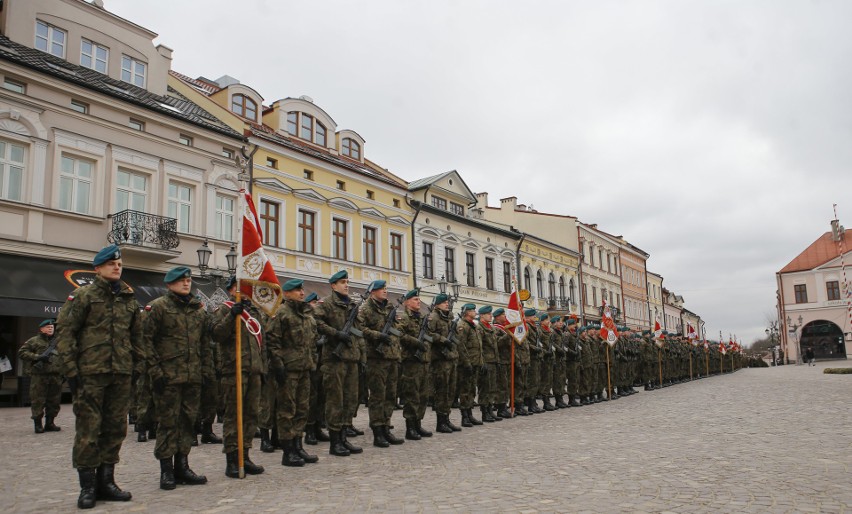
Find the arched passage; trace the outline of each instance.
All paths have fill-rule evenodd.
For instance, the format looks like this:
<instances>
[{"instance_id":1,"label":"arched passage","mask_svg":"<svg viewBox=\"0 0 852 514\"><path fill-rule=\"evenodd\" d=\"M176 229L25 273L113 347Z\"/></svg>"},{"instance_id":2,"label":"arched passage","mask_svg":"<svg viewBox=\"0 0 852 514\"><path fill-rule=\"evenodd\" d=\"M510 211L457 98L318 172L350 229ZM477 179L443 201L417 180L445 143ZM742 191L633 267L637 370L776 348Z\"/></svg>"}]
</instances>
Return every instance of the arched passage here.
<instances>
[{"instance_id":1,"label":"arched passage","mask_svg":"<svg viewBox=\"0 0 852 514\"><path fill-rule=\"evenodd\" d=\"M846 351L843 332L835 323L825 320L816 320L807 324L802 328L801 337L801 349L803 356L808 348L812 348L816 359L846 359Z\"/></svg>"}]
</instances>

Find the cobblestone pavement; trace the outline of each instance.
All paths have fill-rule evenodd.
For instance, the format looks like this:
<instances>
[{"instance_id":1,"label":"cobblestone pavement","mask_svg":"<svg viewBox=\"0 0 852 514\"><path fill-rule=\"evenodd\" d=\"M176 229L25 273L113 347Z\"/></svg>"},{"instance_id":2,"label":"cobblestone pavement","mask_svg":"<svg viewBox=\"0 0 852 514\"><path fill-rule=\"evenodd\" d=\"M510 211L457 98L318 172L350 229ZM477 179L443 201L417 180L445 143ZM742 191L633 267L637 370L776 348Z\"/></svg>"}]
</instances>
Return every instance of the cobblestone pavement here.
<instances>
[{"instance_id":1,"label":"cobblestone pavement","mask_svg":"<svg viewBox=\"0 0 852 514\"><path fill-rule=\"evenodd\" d=\"M852 363L836 363L743 370L730 375L700 380L597 405L508 420L386 449L373 448L367 436L352 439L366 448L362 455L341 458L328 456L326 443L308 449L320 455L320 463L297 469L280 466L281 451L269 455L252 450L253 460L266 466L266 474L241 480L226 479L220 446L207 445L192 450L190 461L196 472L207 474L210 484L167 491L158 490L158 464L152 455L153 443L137 443L129 433L116 471L117 483L134 494L132 503L98 503L96 510L158 512L345 512L352 511L435 512L852 512L852 408L852 375L823 375L822 368ZM79 488L69 461L74 422L70 407L64 404L58 420L63 429L60 433L34 435L27 409L0 409L1 446L0 497L5 512L74 511ZM398 436L404 431L401 410L393 416ZM355 425L367 429L366 413L362 407ZM424 426L434 428L434 415L429 413Z\"/></svg>"}]
</instances>

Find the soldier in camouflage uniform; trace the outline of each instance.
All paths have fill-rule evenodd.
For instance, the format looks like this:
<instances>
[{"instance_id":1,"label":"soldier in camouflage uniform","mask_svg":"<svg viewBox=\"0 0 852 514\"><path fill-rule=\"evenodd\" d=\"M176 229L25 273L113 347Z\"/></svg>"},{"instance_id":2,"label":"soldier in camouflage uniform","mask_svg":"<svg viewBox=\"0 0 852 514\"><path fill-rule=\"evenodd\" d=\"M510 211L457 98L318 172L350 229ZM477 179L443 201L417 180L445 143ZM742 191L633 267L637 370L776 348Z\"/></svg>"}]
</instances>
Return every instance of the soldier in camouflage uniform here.
<instances>
[{"instance_id":1,"label":"soldier in camouflage uniform","mask_svg":"<svg viewBox=\"0 0 852 514\"><path fill-rule=\"evenodd\" d=\"M267 377L262 382L259 406L258 427L261 441L260 450L265 453L274 453L276 447L280 447L276 424L278 385L270 368L271 354L268 342L261 348L262 359L264 363L263 375ZM274 318L261 311L260 316L264 334L268 335L271 329L270 324Z\"/></svg>"},{"instance_id":2,"label":"soldier in camouflage uniform","mask_svg":"<svg viewBox=\"0 0 852 514\"><path fill-rule=\"evenodd\" d=\"M458 373L460 409L462 417L462 427L471 427L475 425L480 425L484 423L473 416L472 410L476 396L477 377L481 372L483 366L482 349L482 343L479 337L474 319L476 313L474 303L464 304L461 310L462 319L457 326L458 350L459 356Z\"/></svg>"},{"instance_id":3,"label":"soldier in camouflage uniform","mask_svg":"<svg viewBox=\"0 0 852 514\"><path fill-rule=\"evenodd\" d=\"M279 440L284 450L282 465L289 466L302 466L306 463L318 463L318 457L307 453L303 448L302 439L308 415L310 396L310 373L316 366L314 355L317 334L316 322L311 314L311 307L304 302L305 294L302 280L294 279L285 283L282 287L286 299L269 323L268 343L270 356L270 368L278 384L277 397L277 423Z\"/></svg>"},{"instance_id":4,"label":"soldier in camouflage uniform","mask_svg":"<svg viewBox=\"0 0 852 514\"><path fill-rule=\"evenodd\" d=\"M513 370L511 366L512 360L511 352L514 339L504 327L508 324L505 313L505 309L499 308L493 311L493 324L496 340L498 352L495 399L496 399L497 417L504 419L512 418L512 414L508 407L510 403L510 383Z\"/></svg>"},{"instance_id":5,"label":"soldier in camouflage uniform","mask_svg":"<svg viewBox=\"0 0 852 514\"><path fill-rule=\"evenodd\" d=\"M597 386L597 369L596 356L597 352L593 338L593 333L594 329L588 326L584 326L577 330L580 337L579 346L580 346L582 385L581 391L583 396L583 405L589 405L595 402L596 398L595 389Z\"/></svg>"},{"instance_id":6,"label":"soldier in camouflage uniform","mask_svg":"<svg viewBox=\"0 0 852 514\"><path fill-rule=\"evenodd\" d=\"M23 375L30 375L30 396L32 417L34 424L34 433L60 431L59 427L55 425L54 420L60 410L62 378L60 358L56 357L55 319L46 319L39 324L39 334L26 341L18 351L18 356L24 363ZM42 425L43 416L46 424Z\"/></svg>"},{"instance_id":7,"label":"soldier in camouflage uniform","mask_svg":"<svg viewBox=\"0 0 852 514\"><path fill-rule=\"evenodd\" d=\"M262 352L263 336L262 323L257 319L261 316L250 300L244 299L238 303L234 301L237 290L237 280L233 276L226 287L231 300L222 304L211 316L211 335L220 353L222 378L221 382L224 406L223 427L223 451L226 455L226 477L239 478L240 471L238 449L236 367L236 323L239 318L241 344L242 428L244 470L246 474L260 474L264 472L264 467L253 463L249 456L253 438L257 430L264 365Z\"/></svg>"},{"instance_id":8,"label":"soldier in camouflage uniform","mask_svg":"<svg viewBox=\"0 0 852 514\"><path fill-rule=\"evenodd\" d=\"M361 307L358 316L359 325L363 332L367 350L367 382L370 396L369 407L370 426L374 436L373 445L379 447L403 444L404 440L395 436L389 428L397 397L398 370L400 359L400 345L398 337L391 332L384 331L388 317L393 316L391 328L396 322L396 309L387 299L387 287L384 279L371 282L367 290L369 297Z\"/></svg>"},{"instance_id":9,"label":"soldier in camouflage uniform","mask_svg":"<svg viewBox=\"0 0 852 514\"><path fill-rule=\"evenodd\" d=\"M571 406L565 402L564 398L566 383L566 342L567 336L564 331L564 322L561 316L554 316L551 320L551 328L552 332L550 344L554 351L555 355L551 388L553 392L555 404L555 408L567 408Z\"/></svg>"},{"instance_id":10,"label":"soldier in camouflage uniform","mask_svg":"<svg viewBox=\"0 0 852 514\"><path fill-rule=\"evenodd\" d=\"M428 386L429 364L431 356L429 342L420 339L421 328L425 322L420 312L421 303L418 289L408 291L404 296L403 310L397 327L401 333L400 340L402 359L401 367L402 371L399 387L401 392L400 397L404 402L403 413L406 423L406 431L405 438L409 440L419 440L423 437L431 437L433 433L422 428L422 420L425 414L428 392Z\"/></svg>"},{"instance_id":11,"label":"soldier in camouflage uniform","mask_svg":"<svg viewBox=\"0 0 852 514\"><path fill-rule=\"evenodd\" d=\"M526 320L528 332L527 338L530 342L529 349L530 357L524 402L530 414L542 413L546 411L539 407L537 403L536 396L539 392L541 375L541 371L544 349L543 341L541 339L541 330L538 324L538 319L536 309L527 309L524 313Z\"/></svg>"},{"instance_id":12,"label":"soldier in camouflage uniform","mask_svg":"<svg viewBox=\"0 0 852 514\"><path fill-rule=\"evenodd\" d=\"M483 306L478 310L479 316L479 322L476 328L482 345L482 357L483 365L479 377L478 387L481 416L484 422L502 421L502 419L493 412L498 401L497 392L497 367L499 360L496 329L492 326L492 306Z\"/></svg>"},{"instance_id":13,"label":"soldier in camouflage uniform","mask_svg":"<svg viewBox=\"0 0 852 514\"><path fill-rule=\"evenodd\" d=\"M520 343L515 344L515 364L513 372L514 374L514 406L515 410L514 415L526 416L532 414L527 408L528 403L529 385L528 377L531 363L530 348L532 341L528 332L526 336ZM531 316L536 312L533 309Z\"/></svg>"},{"instance_id":14,"label":"soldier in camouflage uniform","mask_svg":"<svg viewBox=\"0 0 852 514\"><path fill-rule=\"evenodd\" d=\"M323 430L323 416L325 404L324 397L324 390L322 384L322 373L318 367L310 372L311 390L308 416L305 431L304 443L307 444L315 445L319 442L330 442L329 436ZM319 364L323 348L328 338L317 336L313 354L314 361ZM308 306L310 315L313 316L316 309L320 302L317 293L311 293L305 298L305 302Z\"/></svg>"},{"instance_id":15,"label":"soldier in camouflage uniform","mask_svg":"<svg viewBox=\"0 0 852 514\"><path fill-rule=\"evenodd\" d=\"M542 313L539 317L539 333L540 341L543 347L541 355L540 363L539 384L537 392L542 399L544 411L552 411L557 408L550 401L551 387L553 379L553 369L555 358L555 350L552 344L552 337L553 333L550 322L550 318L546 313Z\"/></svg>"},{"instance_id":16,"label":"soldier in camouflage uniform","mask_svg":"<svg viewBox=\"0 0 852 514\"><path fill-rule=\"evenodd\" d=\"M450 310L449 299L445 293L439 293L435 299L435 308L430 315L428 325L428 333L432 339L431 366L432 383L434 394L433 408L437 415L436 431L443 433L449 433L462 430L461 428L451 423L449 417L454 396L456 379L456 364L458 360L458 352L455 344L450 341L449 337L452 324L452 314Z\"/></svg>"},{"instance_id":17,"label":"soldier in camouflage uniform","mask_svg":"<svg viewBox=\"0 0 852 514\"><path fill-rule=\"evenodd\" d=\"M577 335L577 327L575 319L569 318L566 322L567 326L565 342L566 354L566 373L567 389L569 397L569 402L572 407L578 407L583 405L581 401L581 357L583 348Z\"/></svg>"},{"instance_id":18,"label":"soldier in camouflage uniform","mask_svg":"<svg viewBox=\"0 0 852 514\"><path fill-rule=\"evenodd\" d=\"M202 385L200 393L200 401L198 413L195 424L195 436L191 446L198 446L198 435L201 434L201 444L222 444L223 440L213 432L213 426L219 401L219 383L221 375L217 367L216 346L208 336L208 352L211 357L212 379L205 381ZM209 312L201 297L195 296L201 305L205 318L205 327L209 328L210 318Z\"/></svg>"},{"instance_id":19,"label":"soldier in camouflage uniform","mask_svg":"<svg viewBox=\"0 0 852 514\"><path fill-rule=\"evenodd\" d=\"M147 442L149 439L154 440L156 437L156 422L155 411L153 403L150 379L147 372L147 364L144 358L134 362L134 374L136 381L134 394L130 400L135 404L136 412L136 417L135 432L137 432L137 442ZM143 311L141 314L143 328L147 311Z\"/></svg>"},{"instance_id":20,"label":"soldier in camouflage uniform","mask_svg":"<svg viewBox=\"0 0 852 514\"><path fill-rule=\"evenodd\" d=\"M96 498L107 501L130 501L131 494L120 489L114 482L114 468L119 459L120 448L126 435L130 396L130 384L134 360L144 358L140 309L131 289L120 280L122 269L121 252L116 244L100 250L93 260L96 277L92 284L80 287L70 295L60 311L58 322L58 349L60 360L74 398L74 410L76 417L76 430L72 461L79 474L81 492L78 501L78 508L93 508Z\"/></svg>"},{"instance_id":21,"label":"soldier in camouflage uniform","mask_svg":"<svg viewBox=\"0 0 852 514\"><path fill-rule=\"evenodd\" d=\"M191 294L192 283L191 270L186 267L176 267L169 271L164 279L168 292L145 307L147 314L144 333L147 369L153 388L153 398L159 425L154 455L160 462L160 488L166 490L175 489L177 483L192 485L206 484L207 478L196 474L189 468L188 457L195 434L194 427L198 414L202 384L211 384L214 379L212 355L210 346L206 312L198 299Z\"/></svg>"}]
</instances>

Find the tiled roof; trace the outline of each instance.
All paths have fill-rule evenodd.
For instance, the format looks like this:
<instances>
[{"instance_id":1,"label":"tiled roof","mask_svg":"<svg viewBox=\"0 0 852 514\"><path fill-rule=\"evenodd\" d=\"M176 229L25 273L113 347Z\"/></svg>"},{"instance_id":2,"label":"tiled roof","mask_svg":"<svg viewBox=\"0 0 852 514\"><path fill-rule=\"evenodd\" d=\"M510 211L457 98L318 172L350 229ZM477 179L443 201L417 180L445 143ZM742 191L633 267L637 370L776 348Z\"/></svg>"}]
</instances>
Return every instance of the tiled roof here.
<instances>
[{"instance_id":1,"label":"tiled roof","mask_svg":"<svg viewBox=\"0 0 852 514\"><path fill-rule=\"evenodd\" d=\"M826 232L815 241L781 270L780 273L784 273L800 271L811 270L832 260L840 255L837 242L833 240L831 232ZM843 238L844 246L847 250L847 257L849 248L844 233Z\"/></svg>"},{"instance_id":2,"label":"tiled roof","mask_svg":"<svg viewBox=\"0 0 852 514\"><path fill-rule=\"evenodd\" d=\"M206 96L209 96L223 89L207 82L196 79L193 79L187 76L174 71L170 69L169 74L184 82L185 82L193 86Z\"/></svg>"},{"instance_id":3,"label":"tiled roof","mask_svg":"<svg viewBox=\"0 0 852 514\"><path fill-rule=\"evenodd\" d=\"M442 173L432 176L415 180L409 183L408 189L412 191L431 185L448 175L454 173L454 170Z\"/></svg>"},{"instance_id":4,"label":"tiled roof","mask_svg":"<svg viewBox=\"0 0 852 514\"><path fill-rule=\"evenodd\" d=\"M132 103L170 117L202 127L232 138L243 139L242 135L230 128L211 114L170 88L167 96L157 95L139 87L115 79L91 69L77 65L38 50L15 43L4 36L0 35L0 59L14 63L87 88L126 102Z\"/></svg>"}]
</instances>

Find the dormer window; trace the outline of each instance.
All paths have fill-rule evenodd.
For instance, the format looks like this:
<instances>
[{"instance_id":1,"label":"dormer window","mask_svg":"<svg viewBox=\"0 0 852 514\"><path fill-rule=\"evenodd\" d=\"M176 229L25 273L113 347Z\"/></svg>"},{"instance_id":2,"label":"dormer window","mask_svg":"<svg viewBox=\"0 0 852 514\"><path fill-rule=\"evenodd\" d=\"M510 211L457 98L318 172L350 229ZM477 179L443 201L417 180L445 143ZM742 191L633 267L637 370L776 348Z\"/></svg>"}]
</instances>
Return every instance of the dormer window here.
<instances>
[{"instance_id":1,"label":"dormer window","mask_svg":"<svg viewBox=\"0 0 852 514\"><path fill-rule=\"evenodd\" d=\"M446 210L447 208L447 201L444 199L433 195L432 198L432 205L437 208L442 210Z\"/></svg>"},{"instance_id":2,"label":"dormer window","mask_svg":"<svg viewBox=\"0 0 852 514\"><path fill-rule=\"evenodd\" d=\"M287 114L286 132L291 135L316 144L325 147L327 142L327 128L312 116L302 112L292 111Z\"/></svg>"},{"instance_id":3,"label":"dormer window","mask_svg":"<svg viewBox=\"0 0 852 514\"><path fill-rule=\"evenodd\" d=\"M350 138L344 138L342 144L342 151L343 155L350 157L357 160L360 160L360 144L356 141Z\"/></svg>"},{"instance_id":4,"label":"dormer window","mask_svg":"<svg viewBox=\"0 0 852 514\"><path fill-rule=\"evenodd\" d=\"M253 100L242 94L232 95L232 101L231 110L236 114L255 121L257 120L257 104Z\"/></svg>"},{"instance_id":5,"label":"dormer window","mask_svg":"<svg viewBox=\"0 0 852 514\"><path fill-rule=\"evenodd\" d=\"M320 123L316 121L316 126L315 143L322 146L326 146L326 128Z\"/></svg>"},{"instance_id":6,"label":"dormer window","mask_svg":"<svg viewBox=\"0 0 852 514\"><path fill-rule=\"evenodd\" d=\"M309 115L302 113L301 116L301 129L299 137L306 140L310 141L312 140L313 126L313 117Z\"/></svg>"},{"instance_id":7,"label":"dormer window","mask_svg":"<svg viewBox=\"0 0 852 514\"><path fill-rule=\"evenodd\" d=\"M286 131L291 135L296 136L297 134L297 123L298 112L289 112L287 116L287 127Z\"/></svg>"},{"instance_id":8,"label":"dormer window","mask_svg":"<svg viewBox=\"0 0 852 514\"><path fill-rule=\"evenodd\" d=\"M126 55L122 55L121 68L121 81L144 88L145 86L146 64L130 57Z\"/></svg>"},{"instance_id":9,"label":"dormer window","mask_svg":"<svg viewBox=\"0 0 852 514\"><path fill-rule=\"evenodd\" d=\"M36 29L35 44L36 49L53 55L60 58L65 58L65 53L67 33L63 30L37 19Z\"/></svg>"}]
</instances>

